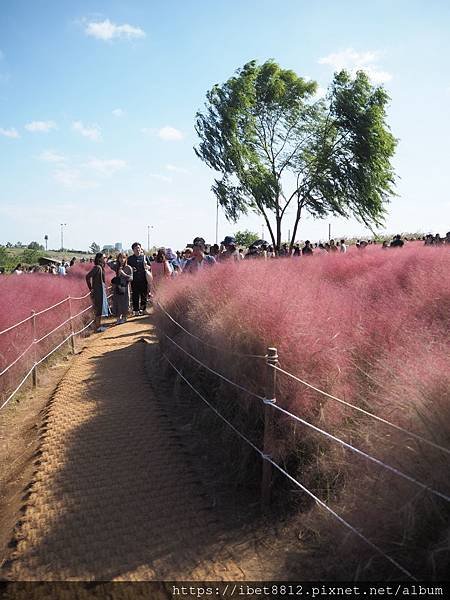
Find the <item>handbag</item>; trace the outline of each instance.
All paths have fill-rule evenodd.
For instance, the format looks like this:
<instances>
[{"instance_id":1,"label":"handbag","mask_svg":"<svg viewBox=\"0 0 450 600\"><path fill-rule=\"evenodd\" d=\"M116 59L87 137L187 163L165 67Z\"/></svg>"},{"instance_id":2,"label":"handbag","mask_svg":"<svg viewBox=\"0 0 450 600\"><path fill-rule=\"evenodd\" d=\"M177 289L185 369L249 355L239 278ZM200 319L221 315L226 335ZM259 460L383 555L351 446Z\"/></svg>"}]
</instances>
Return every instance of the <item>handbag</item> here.
<instances>
[{"instance_id":1,"label":"handbag","mask_svg":"<svg viewBox=\"0 0 450 600\"><path fill-rule=\"evenodd\" d=\"M121 284L121 280L119 276L116 276L111 279L111 283L115 285L119 285Z\"/></svg>"}]
</instances>

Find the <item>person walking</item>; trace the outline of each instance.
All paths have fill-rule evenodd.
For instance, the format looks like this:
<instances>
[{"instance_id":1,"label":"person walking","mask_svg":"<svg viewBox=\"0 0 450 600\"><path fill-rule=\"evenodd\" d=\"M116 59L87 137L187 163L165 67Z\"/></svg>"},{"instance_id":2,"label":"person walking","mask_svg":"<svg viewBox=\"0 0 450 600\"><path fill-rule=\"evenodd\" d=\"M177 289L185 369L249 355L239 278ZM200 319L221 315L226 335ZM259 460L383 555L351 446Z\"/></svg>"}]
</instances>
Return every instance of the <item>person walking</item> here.
<instances>
[{"instance_id":1,"label":"person walking","mask_svg":"<svg viewBox=\"0 0 450 600\"><path fill-rule=\"evenodd\" d=\"M149 284L152 279L150 260L145 255L139 242L134 242L132 246L133 254L128 259L127 263L132 268L133 274L133 279L131 283L133 314L135 316L143 314L147 314L147 300L150 289Z\"/></svg>"},{"instance_id":2,"label":"person walking","mask_svg":"<svg viewBox=\"0 0 450 600\"><path fill-rule=\"evenodd\" d=\"M238 262L242 259L236 246L236 239L232 236L226 236L221 243L225 247L225 251L213 257L220 261L229 260Z\"/></svg>"},{"instance_id":3,"label":"person walking","mask_svg":"<svg viewBox=\"0 0 450 600\"><path fill-rule=\"evenodd\" d=\"M127 255L123 253L119 253L115 261L111 260L106 264L115 272L115 276L111 281L113 290L112 307L113 313L116 317L118 325L126 322L129 311L130 297L130 283L133 279L133 272L131 267L127 263Z\"/></svg>"},{"instance_id":4,"label":"person walking","mask_svg":"<svg viewBox=\"0 0 450 600\"><path fill-rule=\"evenodd\" d=\"M206 267L210 267L215 265L216 261L214 257L205 254L205 242L204 238L196 237L193 241L193 257L188 260L185 265L184 272L187 273L193 274L198 272Z\"/></svg>"},{"instance_id":5,"label":"person walking","mask_svg":"<svg viewBox=\"0 0 450 600\"><path fill-rule=\"evenodd\" d=\"M95 255L93 268L86 274L86 282L88 287L91 292L92 302L93 300L95 318L94 322L95 332L102 332L106 330L106 327L101 326L101 318L104 317L109 316L109 309L108 305L105 281L105 271L106 257L101 251Z\"/></svg>"},{"instance_id":6,"label":"person walking","mask_svg":"<svg viewBox=\"0 0 450 600\"><path fill-rule=\"evenodd\" d=\"M173 271L173 269L169 263L167 257L165 248L159 248L156 258L152 265L153 287L152 285L154 291L158 284L166 278L170 278Z\"/></svg>"}]
</instances>

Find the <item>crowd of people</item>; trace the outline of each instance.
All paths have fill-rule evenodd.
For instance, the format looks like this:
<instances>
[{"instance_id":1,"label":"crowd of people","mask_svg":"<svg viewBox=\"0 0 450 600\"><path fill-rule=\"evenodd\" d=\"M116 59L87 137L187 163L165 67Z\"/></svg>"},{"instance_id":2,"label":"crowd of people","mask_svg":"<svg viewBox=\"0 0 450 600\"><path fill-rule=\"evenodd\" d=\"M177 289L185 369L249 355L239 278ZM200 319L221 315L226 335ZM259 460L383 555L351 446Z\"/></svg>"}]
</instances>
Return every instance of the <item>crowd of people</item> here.
<instances>
[{"instance_id":1,"label":"crowd of people","mask_svg":"<svg viewBox=\"0 0 450 600\"><path fill-rule=\"evenodd\" d=\"M226 236L220 246L216 244L207 245L203 237L196 237L190 245L183 250L174 252L171 248L161 248L151 255L146 255L140 243L135 241L132 246L132 254L128 256L121 252L114 258L102 252L97 253L93 260L94 264L86 276L86 281L92 295L95 313L95 330L99 332L106 330L101 324L101 318L111 315L107 299L106 266L114 272L114 276L111 280L112 290L112 313L116 318L116 323L121 324L127 321L131 305L133 317L147 314L147 305L159 283L164 279L176 277L184 273L192 274L225 261L238 261L258 258L267 260L276 258L307 257L314 254L345 253L349 250L345 240L312 243L307 239L303 245L296 244L291 247L284 243L277 254L271 245L263 240L256 240L246 250L239 248L233 236ZM441 239L439 235L423 237L424 245L435 245L450 244L450 231ZM382 249L404 247L405 240L398 234L389 242L383 242ZM360 252L376 241L372 241L358 240L355 245Z\"/></svg>"},{"instance_id":2,"label":"crowd of people","mask_svg":"<svg viewBox=\"0 0 450 600\"><path fill-rule=\"evenodd\" d=\"M133 316L143 315L147 313L147 305L159 283L164 279L178 277L184 273L192 274L221 262L260 259L296 258L347 252L350 244L344 239L313 243L309 240L290 246L285 242L277 253L267 241L260 239L255 241L246 249L239 247L234 236L226 236L220 244L207 244L204 238L198 236L183 251L174 251L170 248L159 248L157 252L146 255L140 242L133 243L131 256L121 251L116 257L100 252L92 258L82 257L79 263L91 263L92 267L86 276L86 281L92 296L95 314L95 330L100 332L105 329L101 323L102 317L110 316L111 312L116 318L116 324L122 324L127 320L131 307ZM64 259L60 262L40 266L28 267L18 264L10 272L16 274L43 272L54 275L65 276L78 261L75 256L69 261ZM425 246L450 246L450 231L443 237L435 233L423 236L422 241ZM383 250L403 247L409 240L398 234L389 241L384 241L381 246ZM114 275L111 280L112 294L111 308L108 303L106 277L107 268L112 270ZM371 245L378 245L376 240L357 240L354 245L359 252Z\"/></svg>"}]
</instances>

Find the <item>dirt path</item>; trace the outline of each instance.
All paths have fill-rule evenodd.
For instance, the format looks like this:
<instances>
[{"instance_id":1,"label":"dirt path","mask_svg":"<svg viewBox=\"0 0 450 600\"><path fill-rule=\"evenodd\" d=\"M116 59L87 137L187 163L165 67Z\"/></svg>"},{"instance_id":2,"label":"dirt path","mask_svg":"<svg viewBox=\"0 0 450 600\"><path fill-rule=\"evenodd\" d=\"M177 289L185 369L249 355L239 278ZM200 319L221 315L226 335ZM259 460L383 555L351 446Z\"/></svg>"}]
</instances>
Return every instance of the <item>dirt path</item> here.
<instances>
[{"instance_id":1,"label":"dirt path","mask_svg":"<svg viewBox=\"0 0 450 600\"><path fill-rule=\"evenodd\" d=\"M271 579L281 568L263 539L261 543L266 558L261 558L255 539L226 529L210 506L173 435L173 430L160 405L155 399L145 366L146 344L141 341L144 335L154 344L148 319L137 319L92 338L82 353L73 359L73 363L61 381L49 405L38 468L16 537L18 542L7 576L11 580L213 580Z\"/></svg>"}]
</instances>

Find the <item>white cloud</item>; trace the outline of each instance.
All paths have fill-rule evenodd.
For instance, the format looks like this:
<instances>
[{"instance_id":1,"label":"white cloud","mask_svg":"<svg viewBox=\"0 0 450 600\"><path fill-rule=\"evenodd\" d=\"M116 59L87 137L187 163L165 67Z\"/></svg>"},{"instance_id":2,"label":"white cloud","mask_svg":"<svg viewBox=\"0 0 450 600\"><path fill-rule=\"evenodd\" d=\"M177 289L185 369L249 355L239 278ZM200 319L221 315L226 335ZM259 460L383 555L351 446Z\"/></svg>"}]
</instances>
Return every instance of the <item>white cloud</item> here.
<instances>
[{"instance_id":1,"label":"white cloud","mask_svg":"<svg viewBox=\"0 0 450 600\"><path fill-rule=\"evenodd\" d=\"M57 153L52 150L46 150L41 153L38 158L43 161L53 163L62 163L66 161L66 159L64 156Z\"/></svg>"},{"instance_id":2,"label":"white cloud","mask_svg":"<svg viewBox=\"0 0 450 600\"><path fill-rule=\"evenodd\" d=\"M101 131L98 125L85 126L81 121L77 121L72 123L72 130L79 132L83 136L88 138L93 141L100 141L101 137Z\"/></svg>"},{"instance_id":3,"label":"white cloud","mask_svg":"<svg viewBox=\"0 0 450 600\"><path fill-rule=\"evenodd\" d=\"M142 29L138 27L134 27L128 24L118 25L114 24L108 19L100 22L91 22L86 25L85 30L86 35L105 41L111 40L115 38L124 38L128 39L139 38L144 38L146 35Z\"/></svg>"},{"instance_id":4,"label":"white cloud","mask_svg":"<svg viewBox=\"0 0 450 600\"><path fill-rule=\"evenodd\" d=\"M149 176L151 178L168 183L171 183L172 181L173 180L169 177L164 175L150 173Z\"/></svg>"},{"instance_id":5,"label":"white cloud","mask_svg":"<svg viewBox=\"0 0 450 600\"><path fill-rule=\"evenodd\" d=\"M25 129L31 132L42 132L46 133L51 130L56 128L56 123L53 121L34 121L25 125Z\"/></svg>"},{"instance_id":6,"label":"white cloud","mask_svg":"<svg viewBox=\"0 0 450 600\"><path fill-rule=\"evenodd\" d=\"M348 48L342 51L330 54L319 59L319 64L330 65L336 72L344 69L349 70L353 75L359 70L364 70L374 83L384 83L392 79L392 74L381 69L378 62L381 57L381 53L377 51L356 52L353 48Z\"/></svg>"},{"instance_id":7,"label":"white cloud","mask_svg":"<svg viewBox=\"0 0 450 600\"><path fill-rule=\"evenodd\" d=\"M187 174L189 173L188 169L176 166L171 164L167 164L165 167L168 171L181 174Z\"/></svg>"},{"instance_id":8,"label":"white cloud","mask_svg":"<svg viewBox=\"0 0 450 600\"><path fill-rule=\"evenodd\" d=\"M113 116L118 117L122 117L125 113L125 111L124 110L120 108L117 108L112 111Z\"/></svg>"},{"instance_id":9,"label":"white cloud","mask_svg":"<svg viewBox=\"0 0 450 600\"><path fill-rule=\"evenodd\" d=\"M14 138L16 139L20 137L20 136L18 132L15 128L5 129L4 128L0 128L0 135L10 138Z\"/></svg>"},{"instance_id":10,"label":"white cloud","mask_svg":"<svg viewBox=\"0 0 450 600\"><path fill-rule=\"evenodd\" d=\"M169 126L165 126L158 130L157 134L159 138L165 141L178 141L183 139L183 133L179 130L173 127Z\"/></svg>"},{"instance_id":11,"label":"white cloud","mask_svg":"<svg viewBox=\"0 0 450 600\"><path fill-rule=\"evenodd\" d=\"M113 159L105 160L96 158L92 158L87 162L85 166L89 168L102 175L109 176L113 175L117 171L121 170L127 166L127 162L125 160L117 159Z\"/></svg>"},{"instance_id":12,"label":"white cloud","mask_svg":"<svg viewBox=\"0 0 450 600\"><path fill-rule=\"evenodd\" d=\"M88 189L92 189L98 187L98 183L97 182L84 179L80 170L73 167L60 165L62 166L53 173L53 178L64 187L71 190Z\"/></svg>"}]
</instances>

